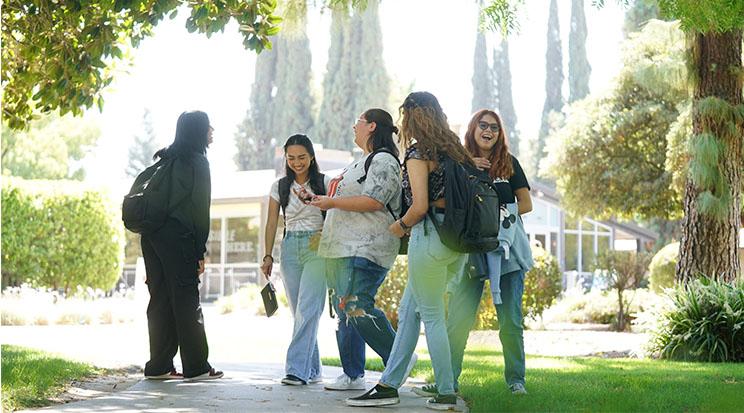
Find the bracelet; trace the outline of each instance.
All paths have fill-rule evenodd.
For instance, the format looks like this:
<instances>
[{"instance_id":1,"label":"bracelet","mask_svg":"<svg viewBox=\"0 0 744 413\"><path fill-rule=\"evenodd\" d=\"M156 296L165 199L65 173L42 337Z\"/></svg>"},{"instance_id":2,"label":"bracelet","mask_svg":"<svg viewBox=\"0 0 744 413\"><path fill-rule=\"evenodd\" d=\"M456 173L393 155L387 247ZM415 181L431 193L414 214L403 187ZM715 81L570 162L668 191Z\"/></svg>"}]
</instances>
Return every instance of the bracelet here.
<instances>
[{"instance_id":1,"label":"bracelet","mask_svg":"<svg viewBox=\"0 0 744 413\"><path fill-rule=\"evenodd\" d=\"M269 259L270 257L273 264L274 260L273 256L272 256L268 254L264 256L262 260L262 261L266 261L264 260L268 257Z\"/></svg>"},{"instance_id":2,"label":"bracelet","mask_svg":"<svg viewBox=\"0 0 744 413\"><path fill-rule=\"evenodd\" d=\"M402 220L403 219L398 219L398 221L397 221L403 230L407 232L408 231L412 228L411 227L405 224Z\"/></svg>"}]
</instances>

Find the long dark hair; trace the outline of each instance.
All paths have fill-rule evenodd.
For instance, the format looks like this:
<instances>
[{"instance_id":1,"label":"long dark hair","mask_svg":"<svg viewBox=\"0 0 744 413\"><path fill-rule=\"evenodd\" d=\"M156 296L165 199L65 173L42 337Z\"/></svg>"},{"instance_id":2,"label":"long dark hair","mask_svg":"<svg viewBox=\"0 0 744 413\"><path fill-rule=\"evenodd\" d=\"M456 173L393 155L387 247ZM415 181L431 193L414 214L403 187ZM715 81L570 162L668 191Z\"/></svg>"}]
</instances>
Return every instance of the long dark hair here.
<instances>
[{"instance_id":1,"label":"long dark hair","mask_svg":"<svg viewBox=\"0 0 744 413\"><path fill-rule=\"evenodd\" d=\"M210 126L208 115L204 112L196 110L183 112L179 117L177 122L175 138L172 144L166 148L162 148L154 154L153 159L170 157L182 155L187 155L196 153L205 154L208 143L208 137Z\"/></svg>"},{"instance_id":2,"label":"long dark hair","mask_svg":"<svg viewBox=\"0 0 744 413\"><path fill-rule=\"evenodd\" d=\"M288 138L283 147L285 155L285 167L286 175L292 183L295 180L296 176L295 172L290 168L286 157L288 146L297 145L303 146L312 157L308 170L310 186L314 193L318 194L322 191L324 183L321 177L312 142L306 135L300 134L295 134Z\"/></svg>"},{"instance_id":3,"label":"long dark hair","mask_svg":"<svg viewBox=\"0 0 744 413\"><path fill-rule=\"evenodd\" d=\"M367 122L374 122L376 126L368 143L371 147L371 152L384 148L392 152L397 157L399 157L399 150L393 138L392 134L398 134L399 130L394 124L392 117L387 111L377 108L373 108L364 112L363 117Z\"/></svg>"}]
</instances>

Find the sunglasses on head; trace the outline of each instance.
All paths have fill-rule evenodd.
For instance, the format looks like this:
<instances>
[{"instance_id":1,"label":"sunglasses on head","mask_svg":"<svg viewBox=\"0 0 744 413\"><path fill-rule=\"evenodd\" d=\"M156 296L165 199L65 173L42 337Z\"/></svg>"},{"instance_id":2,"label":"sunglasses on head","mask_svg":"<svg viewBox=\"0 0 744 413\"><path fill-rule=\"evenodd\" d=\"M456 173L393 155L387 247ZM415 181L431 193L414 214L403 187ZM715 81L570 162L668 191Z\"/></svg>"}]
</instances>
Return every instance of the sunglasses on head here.
<instances>
[{"instance_id":1,"label":"sunglasses on head","mask_svg":"<svg viewBox=\"0 0 744 413\"><path fill-rule=\"evenodd\" d=\"M495 133L499 131L500 127L498 123L491 123L491 124L482 121L478 123L478 127L482 130L485 131L485 130L490 128L491 131Z\"/></svg>"}]
</instances>

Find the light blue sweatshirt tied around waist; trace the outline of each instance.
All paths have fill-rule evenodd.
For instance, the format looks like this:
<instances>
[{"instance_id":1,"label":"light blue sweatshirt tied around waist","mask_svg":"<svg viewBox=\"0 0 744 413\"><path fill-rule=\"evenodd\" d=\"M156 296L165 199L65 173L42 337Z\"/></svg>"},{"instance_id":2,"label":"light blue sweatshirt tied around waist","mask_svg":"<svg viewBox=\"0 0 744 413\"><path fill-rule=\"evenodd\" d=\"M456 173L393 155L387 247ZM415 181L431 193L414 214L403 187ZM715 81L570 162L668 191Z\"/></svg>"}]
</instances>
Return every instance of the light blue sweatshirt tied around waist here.
<instances>
[{"instance_id":1,"label":"light blue sweatshirt tied around waist","mask_svg":"<svg viewBox=\"0 0 744 413\"><path fill-rule=\"evenodd\" d=\"M494 304L502 304L500 285L500 279L502 275L521 270L525 272L529 271L534 265L529 239L524 229L523 222L518 213L518 203L510 203L501 206L501 225L498 237L500 244L496 250L485 253L478 253L470 254L467 271L467 275L472 278L489 279Z\"/></svg>"}]
</instances>

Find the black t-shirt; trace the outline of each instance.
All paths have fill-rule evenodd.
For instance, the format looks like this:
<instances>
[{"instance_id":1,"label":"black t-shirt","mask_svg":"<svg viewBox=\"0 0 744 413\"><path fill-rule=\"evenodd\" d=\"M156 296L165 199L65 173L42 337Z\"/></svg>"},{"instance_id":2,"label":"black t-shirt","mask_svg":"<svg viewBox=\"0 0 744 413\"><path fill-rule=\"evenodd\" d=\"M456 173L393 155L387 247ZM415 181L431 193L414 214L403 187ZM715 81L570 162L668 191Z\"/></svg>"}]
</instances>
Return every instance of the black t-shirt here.
<instances>
[{"instance_id":1,"label":"black t-shirt","mask_svg":"<svg viewBox=\"0 0 744 413\"><path fill-rule=\"evenodd\" d=\"M498 178L494 179L494 183L499 196L499 199L502 204L514 203L516 201L514 193L517 189L524 188L530 189L527 179L521 166L517 158L511 155L513 170L513 175L508 178Z\"/></svg>"}]
</instances>

